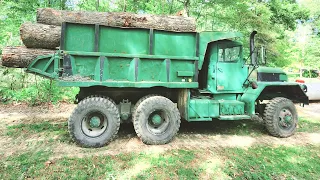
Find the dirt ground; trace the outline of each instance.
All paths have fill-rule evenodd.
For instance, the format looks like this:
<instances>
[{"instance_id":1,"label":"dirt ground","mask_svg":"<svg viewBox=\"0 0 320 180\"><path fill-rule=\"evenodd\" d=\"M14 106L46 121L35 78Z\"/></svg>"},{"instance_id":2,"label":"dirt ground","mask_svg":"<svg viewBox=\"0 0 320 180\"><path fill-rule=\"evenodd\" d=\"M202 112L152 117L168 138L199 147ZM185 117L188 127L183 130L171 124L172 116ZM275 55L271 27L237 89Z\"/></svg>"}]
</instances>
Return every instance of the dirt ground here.
<instances>
[{"instance_id":1,"label":"dirt ground","mask_svg":"<svg viewBox=\"0 0 320 180\"><path fill-rule=\"evenodd\" d=\"M59 158L64 156L73 157L80 157L94 155L115 155L121 153L135 152L152 153L161 153L168 150L175 149L188 149L192 150L201 149L206 149L213 150L214 148L229 147L249 148L254 145L281 146L310 145L320 145L320 133L297 132L294 136L287 138L276 138L268 135L262 125L255 125L256 129L247 133L241 134L233 132L251 122L246 121L235 126L231 126L228 128L228 124L222 126L216 122L208 122L182 123L179 133L175 139L170 143L166 145L150 146L152 145L144 145L137 137L134 131L132 124L122 124L119 131L117 138L107 146L99 149L93 149L81 148L71 141L56 141L48 143L49 139L57 139L57 137L48 137L44 134L38 134L27 138L19 137L13 141L12 137L6 136L7 127L13 125L39 123L46 121L54 124L67 122L68 118L76 105L70 104L50 105L34 107L30 107L24 104L0 105L0 154L7 156L17 152L26 149L50 146L54 153L53 159ZM308 106L302 107L296 106L300 117L308 118L312 118L320 121L320 102L313 102Z\"/></svg>"}]
</instances>

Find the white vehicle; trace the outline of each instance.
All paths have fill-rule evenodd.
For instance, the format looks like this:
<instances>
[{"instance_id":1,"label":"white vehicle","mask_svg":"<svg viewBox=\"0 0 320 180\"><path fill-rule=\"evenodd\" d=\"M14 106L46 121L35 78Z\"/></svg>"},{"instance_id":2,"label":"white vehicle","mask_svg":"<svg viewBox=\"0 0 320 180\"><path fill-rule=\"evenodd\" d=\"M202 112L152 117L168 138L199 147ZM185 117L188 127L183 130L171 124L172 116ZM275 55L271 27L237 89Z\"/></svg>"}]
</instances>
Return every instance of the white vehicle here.
<instances>
[{"instance_id":1,"label":"white vehicle","mask_svg":"<svg viewBox=\"0 0 320 180\"><path fill-rule=\"evenodd\" d=\"M320 79L318 78L299 78L299 79L295 81L301 83L302 83L306 85L307 87L307 93L306 93L309 98L309 100L320 100Z\"/></svg>"}]
</instances>

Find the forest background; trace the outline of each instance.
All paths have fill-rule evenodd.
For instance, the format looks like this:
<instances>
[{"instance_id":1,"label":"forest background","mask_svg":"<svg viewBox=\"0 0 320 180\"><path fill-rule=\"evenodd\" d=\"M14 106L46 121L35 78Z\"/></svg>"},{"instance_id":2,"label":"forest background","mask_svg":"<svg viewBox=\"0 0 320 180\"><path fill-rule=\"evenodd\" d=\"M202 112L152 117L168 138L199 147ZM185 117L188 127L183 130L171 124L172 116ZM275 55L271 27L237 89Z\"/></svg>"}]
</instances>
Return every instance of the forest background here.
<instances>
[{"instance_id":1,"label":"forest background","mask_svg":"<svg viewBox=\"0 0 320 180\"><path fill-rule=\"evenodd\" d=\"M0 0L0 55L4 46L11 46L22 45L19 33L19 29L21 24L28 21L36 22L36 9L46 7L65 10L80 10L110 12L119 12L123 11L141 14L146 13L151 14L191 16L197 20L197 31L238 31L244 34L242 41L245 47L245 58L249 53L249 34L254 30L258 30L257 41L257 45L267 47L267 56L268 66L284 68L287 72L292 73L297 72L301 69L312 69L319 70L320 66L320 5L319 0ZM57 87L54 82L37 76L25 73L23 69L6 68L0 66L0 102L26 102L32 105L36 105L47 102L54 103L62 101L73 101L74 95L78 92L78 88L65 88Z\"/></svg>"}]
</instances>

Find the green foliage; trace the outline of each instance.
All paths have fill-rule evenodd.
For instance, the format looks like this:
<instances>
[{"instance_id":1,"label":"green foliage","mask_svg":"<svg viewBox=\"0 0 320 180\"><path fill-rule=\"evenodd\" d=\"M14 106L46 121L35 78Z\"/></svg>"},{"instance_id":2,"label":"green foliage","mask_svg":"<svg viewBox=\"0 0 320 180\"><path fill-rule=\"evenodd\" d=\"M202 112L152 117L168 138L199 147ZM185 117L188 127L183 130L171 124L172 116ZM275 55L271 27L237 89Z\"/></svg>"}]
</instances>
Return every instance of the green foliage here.
<instances>
[{"instance_id":1,"label":"green foliage","mask_svg":"<svg viewBox=\"0 0 320 180\"><path fill-rule=\"evenodd\" d=\"M296 20L307 20L309 17L309 13L308 9L300 8L298 4L289 0L271 0L268 4L269 7L273 14L271 18L272 23L284 26L285 29L291 30L295 30L296 26Z\"/></svg>"},{"instance_id":2,"label":"green foliage","mask_svg":"<svg viewBox=\"0 0 320 180\"><path fill-rule=\"evenodd\" d=\"M0 100L3 102L24 102L29 103L32 105L38 105L43 103L50 102L55 103L63 101L72 102L74 98L78 91L78 88L74 88L60 87L57 86L55 81L45 79L35 75L25 73L23 69L0 69L1 76L0 77Z\"/></svg>"},{"instance_id":3,"label":"green foliage","mask_svg":"<svg viewBox=\"0 0 320 180\"><path fill-rule=\"evenodd\" d=\"M21 24L28 21L35 22L36 20L36 14L37 8L50 7L58 9L66 9L66 0L1 0L0 3L0 55L1 55L3 47L8 46L23 45L20 39L19 30Z\"/></svg>"},{"instance_id":4,"label":"green foliage","mask_svg":"<svg viewBox=\"0 0 320 180\"><path fill-rule=\"evenodd\" d=\"M4 1L0 1L0 54L1 54L3 47L11 45L21 45L21 43L19 35L19 28L22 22L29 21L35 20L36 9L38 1L32 0L34 1L23 0L18 3L18 2L6 0Z\"/></svg>"},{"instance_id":5,"label":"green foliage","mask_svg":"<svg viewBox=\"0 0 320 180\"><path fill-rule=\"evenodd\" d=\"M317 78L319 76L318 72L317 72L313 70L304 70L302 73L302 77L311 78Z\"/></svg>"},{"instance_id":6,"label":"green foliage","mask_svg":"<svg viewBox=\"0 0 320 180\"><path fill-rule=\"evenodd\" d=\"M320 70L320 37L318 36L313 35L310 39L306 46L305 51L304 61L303 63L308 67ZM319 27L320 29L320 26Z\"/></svg>"},{"instance_id":7,"label":"green foliage","mask_svg":"<svg viewBox=\"0 0 320 180\"><path fill-rule=\"evenodd\" d=\"M175 15L184 8L183 3L177 0L171 0L165 1L167 0L142 0L136 1L138 0L128 0L122 1L124 0L117 0L119 1L114 1L114 10L119 11L131 12L136 13L145 13L158 14Z\"/></svg>"},{"instance_id":8,"label":"green foliage","mask_svg":"<svg viewBox=\"0 0 320 180\"><path fill-rule=\"evenodd\" d=\"M320 42L320 5L318 1L316 0L305 0L301 2L303 8L310 10L310 18L302 24L300 24L300 25L296 32L297 34L296 42L296 46L300 49L297 51L301 54L300 58L299 65L295 65L300 68L315 69L320 69L320 48L319 50Z\"/></svg>"},{"instance_id":9,"label":"green foliage","mask_svg":"<svg viewBox=\"0 0 320 180\"><path fill-rule=\"evenodd\" d=\"M76 5L74 9L76 10L80 10L97 11L108 12L112 11L112 8L110 6L110 1L98 0L97 1L93 0L90 1L86 0L80 0L77 5Z\"/></svg>"},{"instance_id":10,"label":"green foliage","mask_svg":"<svg viewBox=\"0 0 320 180\"><path fill-rule=\"evenodd\" d=\"M274 46L269 47L268 50L267 59L268 57L268 62L269 66L276 67L285 67L289 65L294 61L296 61L300 59L300 55L295 53L299 53L299 49L297 52L297 48L291 43L286 39L277 39L279 40L274 43Z\"/></svg>"}]
</instances>

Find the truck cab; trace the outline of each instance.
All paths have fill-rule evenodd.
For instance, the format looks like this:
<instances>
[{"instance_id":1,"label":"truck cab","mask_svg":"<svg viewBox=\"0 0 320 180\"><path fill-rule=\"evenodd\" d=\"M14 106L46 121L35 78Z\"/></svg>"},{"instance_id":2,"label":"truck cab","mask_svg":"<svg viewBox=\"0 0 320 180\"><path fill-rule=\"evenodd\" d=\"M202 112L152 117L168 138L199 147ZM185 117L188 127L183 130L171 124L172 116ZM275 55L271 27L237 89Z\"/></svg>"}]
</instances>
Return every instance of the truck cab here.
<instances>
[{"instance_id":1,"label":"truck cab","mask_svg":"<svg viewBox=\"0 0 320 180\"><path fill-rule=\"evenodd\" d=\"M234 93L243 93L243 84L248 74L248 66L244 67L245 62L244 61L242 51L242 44L239 42L227 40L222 40L211 44L208 48L209 52L209 56L205 60L204 66L209 67L202 70L205 72L200 72L199 86L205 90L209 91L213 94ZM207 74L207 77L203 77Z\"/></svg>"}]
</instances>

